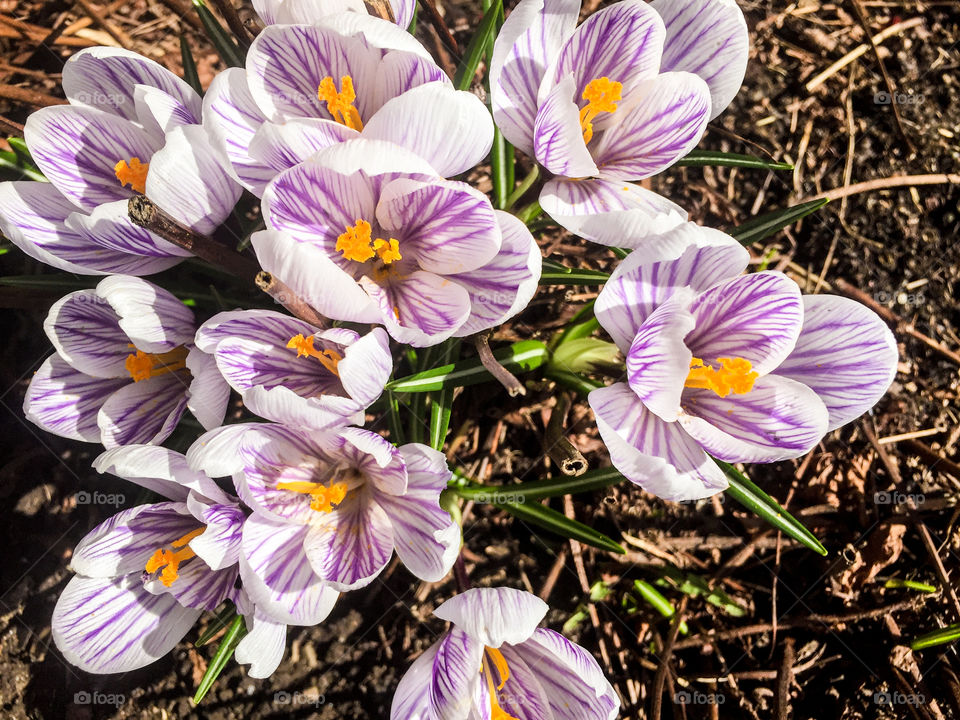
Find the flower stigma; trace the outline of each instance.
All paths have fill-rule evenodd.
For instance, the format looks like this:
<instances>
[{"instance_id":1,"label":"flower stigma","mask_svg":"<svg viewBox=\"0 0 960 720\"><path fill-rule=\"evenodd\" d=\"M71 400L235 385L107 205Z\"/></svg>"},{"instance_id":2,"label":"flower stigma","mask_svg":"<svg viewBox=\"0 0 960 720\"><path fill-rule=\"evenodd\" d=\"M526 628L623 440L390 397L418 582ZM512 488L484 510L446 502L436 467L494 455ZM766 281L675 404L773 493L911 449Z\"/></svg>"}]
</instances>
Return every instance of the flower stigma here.
<instances>
[{"instance_id":1,"label":"flower stigma","mask_svg":"<svg viewBox=\"0 0 960 720\"><path fill-rule=\"evenodd\" d=\"M691 360L689 373L683 387L713 390L719 397L725 397L732 392L736 394L744 394L752 391L755 380L760 376L757 372L753 371L751 362L741 358L718 358L721 368L717 369L709 365L705 365L702 359L694 357Z\"/></svg>"},{"instance_id":2,"label":"flower stigma","mask_svg":"<svg viewBox=\"0 0 960 720\"><path fill-rule=\"evenodd\" d=\"M617 109L617 103L621 101L622 83L613 81L606 77L602 77L590 81L586 86L582 94L582 99L587 100L587 105L581 109L579 119L585 145L589 143L593 136L593 121L599 113L604 112L614 113Z\"/></svg>"},{"instance_id":3,"label":"flower stigma","mask_svg":"<svg viewBox=\"0 0 960 720\"><path fill-rule=\"evenodd\" d=\"M138 349L127 356L124 367L136 383L144 380L185 369L188 351L183 345L167 352L158 354L146 353ZM128 346L135 349L133 345Z\"/></svg>"},{"instance_id":4,"label":"flower stigma","mask_svg":"<svg viewBox=\"0 0 960 720\"><path fill-rule=\"evenodd\" d=\"M320 351L314 347L314 336L305 337L303 334L298 334L289 340L286 347L290 349L295 349L297 353L297 357L313 357L320 361L321 364L335 376L339 377L338 364L344 357L335 351L330 349Z\"/></svg>"},{"instance_id":5,"label":"flower stigma","mask_svg":"<svg viewBox=\"0 0 960 720\"><path fill-rule=\"evenodd\" d=\"M491 709L490 720L519 720L517 718L501 708L497 699L497 693L502 690L510 676L509 667L503 655L498 649L485 647L480 673L484 674L490 699ZM491 665L496 671L499 681L495 688L491 669Z\"/></svg>"},{"instance_id":6,"label":"flower stigma","mask_svg":"<svg viewBox=\"0 0 960 720\"><path fill-rule=\"evenodd\" d=\"M318 482L300 481L278 482L275 489L310 495L311 499L310 508L316 512L331 513L345 498L348 491L348 483L343 481L336 482L328 486Z\"/></svg>"},{"instance_id":7,"label":"flower stigma","mask_svg":"<svg viewBox=\"0 0 960 720\"><path fill-rule=\"evenodd\" d=\"M341 78L341 90L337 90L334 80L331 76L325 77L321 82L318 89L318 96L320 100L326 103L328 111L335 121L349 128L359 131L363 130L363 124L358 111L353 104L356 99L352 77L344 74Z\"/></svg>"},{"instance_id":8,"label":"flower stigma","mask_svg":"<svg viewBox=\"0 0 960 720\"><path fill-rule=\"evenodd\" d=\"M141 194L145 193L145 185L149 168L149 163L142 163L137 157L133 157L128 160L122 160L117 163L114 168L116 177L122 186L129 185L133 191Z\"/></svg>"},{"instance_id":9,"label":"flower stigma","mask_svg":"<svg viewBox=\"0 0 960 720\"><path fill-rule=\"evenodd\" d=\"M402 259L397 238L372 238L372 229L370 223L359 218L353 227L348 226L343 233L339 235L334 249L342 254L345 259L363 263L377 256L385 268L393 263Z\"/></svg>"},{"instance_id":10,"label":"flower stigma","mask_svg":"<svg viewBox=\"0 0 960 720\"><path fill-rule=\"evenodd\" d=\"M178 571L180 564L196 556L196 553L187 545L190 541L204 532L207 528L201 527L186 534L171 543L172 548L181 548L177 550L168 550L164 548L157 549L147 562L145 566L146 572L151 574L162 568L159 579L166 587L170 587L179 577Z\"/></svg>"}]
</instances>

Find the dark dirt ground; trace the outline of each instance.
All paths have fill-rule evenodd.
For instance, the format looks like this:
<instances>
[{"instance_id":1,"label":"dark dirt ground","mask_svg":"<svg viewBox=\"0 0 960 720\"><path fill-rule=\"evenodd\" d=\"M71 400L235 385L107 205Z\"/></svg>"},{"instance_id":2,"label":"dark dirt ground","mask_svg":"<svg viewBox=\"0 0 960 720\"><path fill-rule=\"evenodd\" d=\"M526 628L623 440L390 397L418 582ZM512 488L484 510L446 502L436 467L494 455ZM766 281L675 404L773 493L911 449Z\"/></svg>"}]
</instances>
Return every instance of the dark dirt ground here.
<instances>
[{"instance_id":1,"label":"dark dirt ground","mask_svg":"<svg viewBox=\"0 0 960 720\"><path fill-rule=\"evenodd\" d=\"M629 554L616 556L572 545L486 506L464 507L465 556L474 584L508 584L540 594L550 601L549 626L557 630L579 612L566 632L597 655L623 699L623 717L648 718L661 659L668 657L662 716L678 718L960 718L960 660L952 646L911 653L909 639L960 619L955 578L960 569L957 391L960 343L957 256L960 192L955 178L888 189L855 188L816 215L752 248L758 261L792 274L810 292L844 292L886 310L900 342L901 363L894 387L872 414L835 432L800 461L750 468L751 477L814 530L830 551L826 559L798 546L721 497L695 504L669 504L626 486L551 503L623 542ZM76 504L78 490L125 493L127 505L139 502L137 493L88 469L97 448L45 435L23 420L20 406L27 379L51 349L40 328L46 310L61 291L0 287L0 322L6 347L0 373L3 432L0 436L0 495L5 513L0 538L0 718L384 718L401 673L444 628L430 611L456 591L452 581L420 584L394 563L373 585L344 599L322 626L290 630L285 661L272 679L252 680L237 666L227 670L199 709L189 699L212 651L184 642L166 660L124 676L90 676L67 665L50 643L49 619L75 543L115 508ZM796 164L795 172L679 168L653 180L652 186L681 203L698 222L728 228L760 213L866 181L909 175L960 173L960 3L860 0L868 34L852 3L741 1L751 30L753 54L743 91L706 135L701 147L769 156ZM482 481L506 483L548 475L540 441L557 391L543 383L516 401L487 387L466 390L455 405L449 456ZM113 40L78 3L0 1L0 97L10 97L10 86L59 97L58 76L64 58L82 44ZM178 32L188 32L206 85L217 58L195 26L173 11L179 0L91 6L129 46L179 70ZM687 598L682 612L690 630L665 653L671 626L635 596L633 580L660 578L667 566L702 577L746 610L738 617L699 596ZM495 339L545 338L595 293L595 289L543 288L529 309ZM878 45L897 103L879 103L888 89L872 49L810 90L806 83L875 34L904 22ZM543 250L569 263L609 269L609 253L546 233ZM570 437L596 468L608 462L581 401L568 418ZM462 43L480 15L473 4L447 4L446 19ZM0 257L0 276L49 273L14 249ZM18 98L0 101L5 134L15 134L31 106ZM922 581L940 588L932 595L883 586L887 578ZM590 603L588 589L599 580L611 589L605 599ZM678 606L686 596L675 586L662 591ZM435 47L433 30L421 23L420 35Z\"/></svg>"}]
</instances>

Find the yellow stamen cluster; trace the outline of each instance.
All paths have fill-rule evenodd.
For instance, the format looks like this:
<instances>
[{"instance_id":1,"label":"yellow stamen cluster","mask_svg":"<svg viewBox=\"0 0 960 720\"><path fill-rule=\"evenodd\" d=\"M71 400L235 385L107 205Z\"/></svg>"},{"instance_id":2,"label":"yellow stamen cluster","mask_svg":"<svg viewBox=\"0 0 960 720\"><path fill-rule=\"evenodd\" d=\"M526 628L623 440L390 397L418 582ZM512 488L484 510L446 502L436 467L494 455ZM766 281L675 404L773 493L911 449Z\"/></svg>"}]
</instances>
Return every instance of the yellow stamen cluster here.
<instances>
[{"instance_id":1,"label":"yellow stamen cluster","mask_svg":"<svg viewBox=\"0 0 960 720\"><path fill-rule=\"evenodd\" d=\"M377 256L384 265L389 265L402 259L398 241L394 238L384 239L371 237L372 230L370 223L359 218L353 227L348 226L342 234L338 236L335 250L341 253L345 259L363 263Z\"/></svg>"},{"instance_id":2,"label":"yellow stamen cluster","mask_svg":"<svg viewBox=\"0 0 960 720\"><path fill-rule=\"evenodd\" d=\"M286 490L312 496L310 508L318 512L330 513L346 498L348 490L347 482L336 482L328 486L319 483L304 481L291 481L289 482L281 482L276 485L277 490Z\"/></svg>"},{"instance_id":3,"label":"yellow stamen cluster","mask_svg":"<svg viewBox=\"0 0 960 720\"><path fill-rule=\"evenodd\" d=\"M752 371L752 362L741 358L718 358L721 368L717 369L704 363L700 358L692 358L689 374L685 382L685 387L707 389L711 390L721 397L725 397L732 392L736 394L743 394L751 391L759 373Z\"/></svg>"},{"instance_id":4,"label":"yellow stamen cluster","mask_svg":"<svg viewBox=\"0 0 960 720\"><path fill-rule=\"evenodd\" d=\"M321 82L318 89L318 96L320 100L326 103L328 111L335 121L359 132L363 129L363 124L358 111L353 104L357 100L351 75L343 75L341 79L341 90L337 90L334 80L331 76L325 77Z\"/></svg>"},{"instance_id":5,"label":"yellow stamen cluster","mask_svg":"<svg viewBox=\"0 0 960 720\"><path fill-rule=\"evenodd\" d=\"M178 578L179 565L197 554L187 545L190 541L204 532L206 528L200 527L176 540L170 545L174 548L182 548L178 550L168 550L164 548L157 549L145 565L146 572L151 574L163 568L159 579L166 587L170 587Z\"/></svg>"},{"instance_id":6,"label":"yellow stamen cluster","mask_svg":"<svg viewBox=\"0 0 960 720\"><path fill-rule=\"evenodd\" d=\"M167 352L158 354L147 353L137 350L126 357L125 368L135 382L139 382L154 377L185 369L188 352L185 347L181 346Z\"/></svg>"},{"instance_id":7,"label":"yellow stamen cluster","mask_svg":"<svg viewBox=\"0 0 960 720\"><path fill-rule=\"evenodd\" d=\"M617 103L621 101L622 86L621 82L613 81L606 77L602 77L593 80L587 84L582 94L582 99L587 100L587 105L581 109L579 118L585 144L590 142L593 136L593 126L592 122L599 113L604 112L612 113L617 110Z\"/></svg>"},{"instance_id":8,"label":"yellow stamen cluster","mask_svg":"<svg viewBox=\"0 0 960 720\"><path fill-rule=\"evenodd\" d=\"M321 364L335 376L339 377L338 366L339 362L343 359L343 356L333 350L319 350L314 347L314 336L306 336L299 334L289 340L286 347L290 349L295 349L297 353L297 357L313 357L320 361Z\"/></svg>"},{"instance_id":9,"label":"yellow stamen cluster","mask_svg":"<svg viewBox=\"0 0 960 720\"><path fill-rule=\"evenodd\" d=\"M481 673L485 676L491 707L491 720L519 720L499 706L497 696L498 692L502 690L510 676L509 667L501 651L490 647L485 647L481 668ZM490 667L491 663L496 670L499 681L495 688Z\"/></svg>"},{"instance_id":10,"label":"yellow stamen cluster","mask_svg":"<svg viewBox=\"0 0 960 720\"><path fill-rule=\"evenodd\" d=\"M117 179L123 186L128 185L136 192L142 194L145 192L145 185L149 168L149 163L142 163L136 156L127 160L122 160L117 163L114 168Z\"/></svg>"}]
</instances>

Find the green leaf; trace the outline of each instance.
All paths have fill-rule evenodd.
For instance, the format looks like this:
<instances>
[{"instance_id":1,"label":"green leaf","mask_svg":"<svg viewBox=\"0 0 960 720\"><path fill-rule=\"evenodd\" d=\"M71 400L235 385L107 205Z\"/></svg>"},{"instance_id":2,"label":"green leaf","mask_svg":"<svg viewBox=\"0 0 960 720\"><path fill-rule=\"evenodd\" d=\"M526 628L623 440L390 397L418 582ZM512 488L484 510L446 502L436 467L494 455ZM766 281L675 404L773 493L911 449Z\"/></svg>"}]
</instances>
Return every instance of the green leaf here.
<instances>
[{"instance_id":1,"label":"green leaf","mask_svg":"<svg viewBox=\"0 0 960 720\"><path fill-rule=\"evenodd\" d=\"M0 276L0 286L16 287L34 289L48 289L63 292L69 292L80 289L89 289L95 287L101 278L93 276L77 276L64 274L39 275Z\"/></svg>"},{"instance_id":2,"label":"green leaf","mask_svg":"<svg viewBox=\"0 0 960 720\"><path fill-rule=\"evenodd\" d=\"M618 359L622 360L619 348L611 342L591 337L571 338L558 345L549 364L549 369L564 370L575 373L589 373L598 372L601 368L612 367L616 365Z\"/></svg>"},{"instance_id":3,"label":"green leaf","mask_svg":"<svg viewBox=\"0 0 960 720\"><path fill-rule=\"evenodd\" d=\"M221 673L232 656L238 644L247 633L244 617L238 615L231 624L224 636L216 652L199 684L193 699L195 704L199 704L203 699Z\"/></svg>"},{"instance_id":4,"label":"green leaf","mask_svg":"<svg viewBox=\"0 0 960 720\"><path fill-rule=\"evenodd\" d=\"M578 374L565 370L549 367L545 372L546 377L556 382L561 386L578 393L580 395L585 397L593 390L604 386L604 383L590 379Z\"/></svg>"},{"instance_id":5,"label":"green leaf","mask_svg":"<svg viewBox=\"0 0 960 720\"><path fill-rule=\"evenodd\" d=\"M205 31L224 63L230 67L245 67L245 62L243 53L232 37L206 6L203 0L192 0Z\"/></svg>"},{"instance_id":6,"label":"green leaf","mask_svg":"<svg viewBox=\"0 0 960 720\"><path fill-rule=\"evenodd\" d=\"M888 589L907 589L925 593L934 593L940 589L936 586L921 582L894 578L887 578L884 583L884 587Z\"/></svg>"},{"instance_id":7,"label":"green leaf","mask_svg":"<svg viewBox=\"0 0 960 720\"><path fill-rule=\"evenodd\" d=\"M826 197L771 212L752 219L727 232L745 246L761 240L798 221L823 207L830 201Z\"/></svg>"},{"instance_id":8,"label":"green leaf","mask_svg":"<svg viewBox=\"0 0 960 720\"><path fill-rule=\"evenodd\" d=\"M430 411L429 445L438 451L442 449L449 426L451 416L454 388L446 387L430 395L431 404ZM459 339L451 339L444 342L443 362L447 363L458 354L460 345Z\"/></svg>"},{"instance_id":9,"label":"green leaf","mask_svg":"<svg viewBox=\"0 0 960 720\"><path fill-rule=\"evenodd\" d=\"M515 213L516 217L529 227L544 213L538 200L536 200Z\"/></svg>"},{"instance_id":10,"label":"green leaf","mask_svg":"<svg viewBox=\"0 0 960 720\"><path fill-rule=\"evenodd\" d=\"M399 403L393 392L388 390L386 393L387 411L387 419L390 441L396 445L400 445L404 443L404 435L400 418Z\"/></svg>"},{"instance_id":11,"label":"green leaf","mask_svg":"<svg viewBox=\"0 0 960 720\"><path fill-rule=\"evenodd\" d=\"M644 580L634 580L634 587L647 603L654 607L663 617L669 619L674 617L676 611L672 603L649 583ZM688 627L685 621L681 621L679 628L680 632L685 635L688 633Z\"/></svg>"},{"instance_id":12,"label":"green leaf","mask_svg":"<svg viewBox=\"0 0 960 720\"><path fill-rule=\"evenodd\" d=\"M625 259L629 255L631 251L625 248L611 247L610 249L613 253L618 259Z\"/></svg>"},{"instance_id":13,"label":"green leaf","mask_svg":"<svg viewBox=\"0 0 960 720\"><path fill-rule=\"evenodd\" d=\"M491 377L478 358L470 358L391 381L386 387L396 393L422 393L448 388L462 387L491 381ZM497 350L493 355L506 369L515 374L531 371L541 366L549 357L549 351L543 343L535 340L525 340Z\"/></svg>"},{"instance_id":14,"label":"green leaf","mask_svg":"<svg viewBox=\"0 0 960 720\"><path fill-rule=\"evenodd\" d=\"M234 622L237 616L235 605L229 604L216 616L210 626L194 643L195 647L201 647L209 643L216 635L221 630Z\"/></svg>"},{"instance_id":15,"label":"green leaf","mask_svg":"<svg viewBox=\"0 0 960 720\"><path fill-rule=\"evenodd\" d=\"M910 645L912 650L920 650L953 642L960 638L960 623L957 623L921 636L912 641Z\"/></svg>"},{"instance_id":16,"label":"green leaf","mask_svg":"<svg viewBox=\"0 0 960 720\"><path fill-rule=\"evenodd\" d=\"M717 166L777 170L794 170L792 164L767 160L753 156L718 151L700 150L694 150L677 162L674 166L694 167Z\"/></svg>"},{"instance_id":17,"label":"green leaf","mask_svg":"<svg viewBox=\"0 0 960 720\"><path fill-rule=\"evenodd\" d=\"M496 208L501 209L508 207L508 198L514 184L513 175L514 156L513 147L503 136L499 129L495 127L493 144L490 152L491 174L493 189L493 203Z\"/></svg>"},{"instance_id":18,"label":"green leaf","mask_svg":"<svg viewBox=\"0 0 960 720\"><path fill-rule=\"evenodd\" d=\"M468 479L451 481L450 487L465 499L481 502L487 502L499 495L506 496L525 502L532 502L541 499L598 490L626 481L623 475L613 468L604 468L589 471L577 477L567 476L507 485L480 485L472 482Z\"/></svg>"},{"instance_id":19,"label":"green leaf","mask_svg":"<svg viewBox=\"0 0 960 720\"><path fill-rule=\"evenodd\" d=\"M200 82L196 63L187 39L186 35L181 34L179 38L182 63L184 71L183 78L198 95L203 96L203 89Z\"/></svg>"},{"instance_id":20,"label":"green leaf","mask_svg":"<svg viewBox=\"0 0 960 720\"><path fill-rule=\"evenodd\" d=\"M550 343L551 351L567 342L589 337L601 326L593 314L595 300L592 300L579 311L571 319L564 330L553 337Z\"/></svg>"},{"instance_id":21,"label":"green leaf","mask_svg":"<svg viewBox=\"0 0 960 720\"><path fill-rule=\"evenodd\" d=\"M747 613L744 608L719 587L711 587L710 583L703 577L695 573L683 571L673 566L664 566L660 571L663 577L657 582L666 586L672 585L681 592L695 598L702 595L708 602L722 609L733 617L742 617Z\"/></svg>"},{"instance_id":22,"label":"green leaf","mask_svg":"<svg viewBox=\"0 0 960 720\"><path fill-rule=\"evenodd\" d=\"M507 199L503 209L510 210L530 189L539 177L539 166L535 163L530 171L516 188L511 193Z\"/></svg>"},{"instance_id":23,"label":"green leaf","mask_svg":"<svg viewBox=\"0 0 960 720\"><path fill-rule=\"evenodd\" d=\"M455 73L454 80L455 87L460 90L469 90L472 84L481 60L494 36L499 18L503 12L502 0L495 0L484 14L482 19L469 43L463 58Z\"/></svg>"},{"instance_id":24,"label":"green leaf","mask_svg":"<svg viewBox=\"0 0 960 720\"><path fill-rule=\"evenodd\" d=\"M543 260L543 269L540 280L540 285L601 285L609 280L609 274L601 271L585 269L576 270L565 266L555 261Z\"/></svg>"},{"instance_id":25,"label":"green leaf","mask_svg":"<svg viewBox=\"0 0 960 720\"><path fill-rule=\"evenodd\" d=\"M30 164L26 163L23 157L14 151L0 151L0 169L6 169L18 173L17 179L22 179L24 178L37 181L46 182L47 180L42 173ZM9 138L8 143L16 139L14 138Z\"/></svg>"},{"instance_id":26,"label":"green leaf","mask_svg":"<svg viewBox=\"0 0 960 720\"><path fill-rule=\"evenodd\" d=\"M621 554L626 554L625 549L609 537L580 522L567 518L564 514L538 503L509 502L493 503L497 507L506 511L523 521L536 525L563 537L569 538L600 549Z\"/></svg>"},{"instance_id":27,"label":"green leaf","mask_svg":"<svg viewBox=\"0 0 960 720\"><path fill-rule=\"evenodd\" d=\"M817 538L773 499L734 467L722 461L714 459L727 476L730 484L725 493L776 528L822 556L826 556L828 551Z\"/></svg>"}]
</instances>

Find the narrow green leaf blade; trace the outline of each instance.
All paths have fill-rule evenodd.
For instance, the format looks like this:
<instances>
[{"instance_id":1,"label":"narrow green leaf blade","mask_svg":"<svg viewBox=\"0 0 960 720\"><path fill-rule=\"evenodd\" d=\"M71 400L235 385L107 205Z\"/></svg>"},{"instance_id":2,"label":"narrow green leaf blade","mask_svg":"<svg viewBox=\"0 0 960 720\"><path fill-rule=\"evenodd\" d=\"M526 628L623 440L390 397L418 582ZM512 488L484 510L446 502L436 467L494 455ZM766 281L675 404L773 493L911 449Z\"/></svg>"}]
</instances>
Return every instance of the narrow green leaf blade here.
<instances>
[{"instance_id":1,"label":"narrow green leaf blade","mask_svg":"<svg viewBox=\"0 0 960 720\"><path fill-rule=\"evenodd\" d=\"M197 66L187 39L186 35L181 34L179 38L182 63L184 70L184 76L183 78L198 95L203 95L203 89L199 79Z\"/></svg>"},{"instance_id":2,"label":"narrow green leaf blade","mask_svg":"<svg viewBox=\"0 0 960 720\"><path fill-rule=\"evenodd\" d=\"M596 491L626 481L623 475L613 468L603 468L589 471L578 477L566 476L509 485L481 485L477 484L459 485L451 485L462 498L481 502L489 502L499 496L521 499L526 502L571 494Z\"/></svg>"},{"instance_id":3,"label":"narrow green leaf blade","mask_svg":"<svg viewBox=\"0 0 960 720\"><path fill-rule=\"evenodd\" d=\"M508 512L522 521L536 525L563 537L569 538L600 549L621 554L626 554L625 548L607 536L580 522L567 518L564 514L538 503L505 502L493 504Z\"/></svg>"},{"instance_id":4,"label":"narrow green leaf blade","mask_svg":"<svg viewBox=\"0 0 960 720\"><path fill-rule=\"evenodd\" d=\"M776 528L822 556L826 556L828 552L816 536L785 510L771 497L730 464L714 459L727 476L730 484L725 493Z\"/></svg>"},{"instance_id":5,"label":"narrow green leaf blade","mask_svg":"<svg viewBox=\"0 0 960 720\"><path fill-rule=\"evenodd\" d=\"M572 269L554 261L544 260L540 281L540 285L601 285L609 280L609 274L601 271L585 269Z\"/></svg>"},{"instance_id":6,"label":"narrow green leaf blade","mask_svg":"<svg viewBox=\"0 0 960 720\"><path fill-rule=\"evenodd\" d=\"M912 641L910 645L912 650L920 650L953 642L960 638L960 623L957 623L921 636Z\"/></svg>"},{"instance_id":7,"label":"narrow green leaf blade","mask_svg":"<svg viewBox=\"0 0 960 720\"><path fill-rule=\"evenodd\" d=\"M455 87L460 90L469 90L472 84L478 67L485 52L495 33L498 17L502 12L502 0L495 0L484 14L482 19L469 43L463 58L455 73L454 80Z\"/></svg>"},{"instance_id":8,"label":"narrow green leaf blade","mask_svg":"<svg viewBox=\"0 0 960 720\"><path fill-rule=\"evenodd\" d=\"M676 610L670 601L645 580L634 580L634 587L643 598L650 605L665 618L669 619L674 617ZM686 635L688 631L687 623L683 620L680 624L679 630L682 634Z\"/></svg>"},{"instance_id":9,"label":"narrow green leaf blade","mask_svg":"<svg viewBox=\"0 0 960 720\"><path fill-rule=\"evenodd\" d=\"M244 56L241 50L232 37L211 12L202 0L193 0L193 4L197 12L205 31L224 63L231 67L245 67Z\"/></svg>"},{"instance_id":10,"label":"narrow green leaf blade","mask_svg":"<svg viewBox=\"0 0 960 720\"><path fill-rule=\"evenodd\" d=\"M768 160L753 156L719 151L701 150L694 150L677 162L675 166L693 167L716 166L777 170L793 170L793 164Z\"/></svg>"},{"instance_id":11,"label":"narrow green leaf blade","mask_svg":"<svg viewBox=\"0 0 960 720\"><path fill-rule=\"evenodd\" d=\"M197 705L201 702L223 670L230 659L240 641L247 633L244 617L238 615L231 624L224 636L216 652L199 684L193 699Z\"/></svg>"},{"instance_id":12,"label":"narrow green leaf blade","mask_svg":"<svg viewBox=\"0 0 960 720\"><path fill-rule=\"evenodd\" d=\"M201 647L209 643L216 635L221 630L234 622L237 616L236 607L229 603L214 619L210 626L194 643L196 647Z\"/></svg>"},{"instance_id":13,"label":"narrow green leaf blade","mask_svg":"<svg viewBox=\"0 0 960 720\"><path fill-rule=\"evenodd\" d=\"M586 398L592 390L605 386L602 382L596 381L573 372L552 367L549 367L545 373L545 376L555 381L561 386L573 391Z\"/></svg>"},{"instance_id":14,"label":"narrow green leaf blade","mask_svg":"<svg viewBox=\"0 0 960 720\"><path fill-rule=\"evenodd\" d=\"M794 223L824 207L830 201L826 197L771 212L752 219L727 232L745 246L759 241Z\"/></svg>"}]
</instances>

